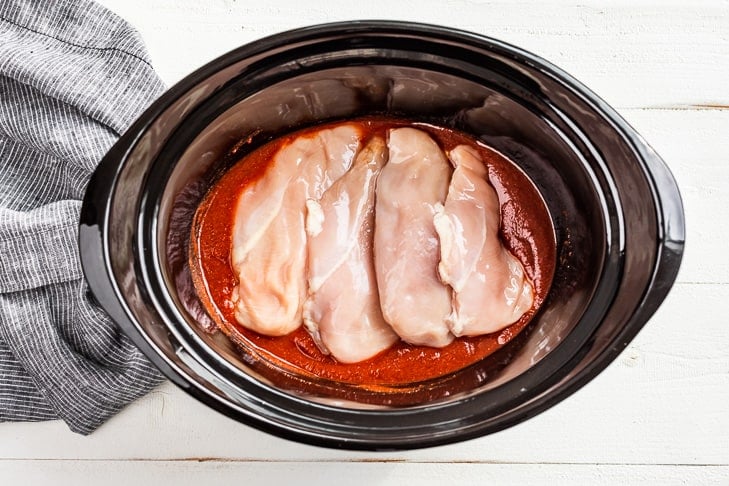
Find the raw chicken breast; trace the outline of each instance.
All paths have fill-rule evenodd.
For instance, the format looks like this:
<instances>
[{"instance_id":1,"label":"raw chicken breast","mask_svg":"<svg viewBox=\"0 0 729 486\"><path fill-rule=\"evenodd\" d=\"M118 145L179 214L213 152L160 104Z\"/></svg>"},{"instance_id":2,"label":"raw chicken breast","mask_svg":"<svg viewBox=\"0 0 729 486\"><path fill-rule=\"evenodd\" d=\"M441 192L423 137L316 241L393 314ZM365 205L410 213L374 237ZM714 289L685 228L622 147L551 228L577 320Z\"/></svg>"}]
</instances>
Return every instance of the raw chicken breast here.
<instances>
[{"instance_id":1,"label":"raw chicken breast","mask_svg":"<svg viewBox=\"0 0 729 486\"><path fill-rule=\"evenodd\" d=\"M533 290L521 264L502 244L499 238L500 210L498 196L489 182L486 168L477 150L462 144L451 151L449 157L455 167L444 206L438 208L434 221L440 241L441 258L438 268L442 280L453 288L453 311L447 320L452 333L457 336L471 336L496 332L515 322L533 305Z\"/></svg>"},{"instance_id":2,"label":"raw chicken breast","mask_svg":"<svg viewBox=\"0 0 729 486\"><path fill-rule=\"evenodd\" d=\"M374 225L374 200L376 179L388 156L383 138L373 138L356 157L351 169L325 192L320 201L309 199L306 229L308 234L309 296L304 305L303 316L305 326L323 352L332 355L340 362L349 363L363 361L390 347L398 338L383 318L376 286L372 249Z\"/></svg>"},{"instance_id":3,"label":"raw chicken breast","mask_svg":"<svg viewBox=\"0 0 729 486\"><path fill-rule=\"evenodd\" d=\"M233 228L231 263L239 281L232 293L236 320L244 326L265 335L278 336L287 334L298 328L302 322L302 308L307 292L305 269L306 257L305 206L308 198L318 199L340 177L348 170L359 147L360 131L355 125L345 125L296 138L277 152L271 164L260 180L248 186L238 200Z\"/></svg>"},{"instance_id":4,"label":"raw chicken breast","mask_svg":"<svg viewBox=\"0 0 729 486\"><path fill-rule=\"evenodd\" d=\"M447 192L451 169L443 152L427 133L413 128L397 128L389 132L389 162L382 170L377 184L376 201L374 252L376 273L382 310L385 319L402 339L412 344L439 347L449 344L453 339L445 320L451 310L450 289L440 281L436 271L440 257L439 242L433 222L435 206L444 202Z\"/></svg>"}]
</instances>

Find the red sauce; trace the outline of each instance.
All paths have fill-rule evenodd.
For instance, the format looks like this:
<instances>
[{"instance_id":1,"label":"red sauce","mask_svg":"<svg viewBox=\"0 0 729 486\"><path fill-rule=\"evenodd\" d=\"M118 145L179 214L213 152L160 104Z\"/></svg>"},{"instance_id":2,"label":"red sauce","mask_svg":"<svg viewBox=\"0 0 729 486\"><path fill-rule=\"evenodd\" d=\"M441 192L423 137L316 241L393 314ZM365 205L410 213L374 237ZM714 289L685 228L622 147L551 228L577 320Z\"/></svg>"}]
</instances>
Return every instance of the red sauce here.
<instances>
[{"instance_id":1,"label":"red sauce","mask_svg":"<svg viewBox=\"0 0 729 486\"><path fill-rule=\"evenodd\" d=\"M294 374L365 386L371 389L392 386L402 386L443 376L464 368L493 353L515 337L528 323L546 297L554 271L556 254L554 233L548 211L538 191L524 173L503 155L462 133L441 127L381 118L360 119L366 138L376 134L384 135L387 129L404 125L413 125L429 133L445 151L461 144L476 146L489 170L490 181L498 193L502 213L501 236L505 245L522 263L535 288L535 305L517 322L497 333L467 338L457 338L453 343L441 349L411 345L401 341L371 359L353 364L343 364L321 352L303 327L284 337L267 337L244 328L234 317L231 295L237 278L230 264L231 243L233 220L239 195L245 187L263 175L269 162L282 145L293 138L323 127L319 126L279 138L246 155L219 179L197 210L193 227L190 264L196 289L207 311L219 328L239 345L248 362L265 361L269 367Z\"/></svg>"}]
</instances>

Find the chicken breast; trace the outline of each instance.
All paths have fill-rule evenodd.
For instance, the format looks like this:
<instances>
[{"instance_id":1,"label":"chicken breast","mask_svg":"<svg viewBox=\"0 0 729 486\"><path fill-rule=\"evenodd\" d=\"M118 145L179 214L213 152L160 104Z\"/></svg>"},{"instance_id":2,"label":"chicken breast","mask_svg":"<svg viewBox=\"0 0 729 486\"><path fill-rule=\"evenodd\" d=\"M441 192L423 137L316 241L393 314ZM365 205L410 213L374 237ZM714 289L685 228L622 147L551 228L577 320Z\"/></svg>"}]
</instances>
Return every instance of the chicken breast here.
<instances>
[{"instance_id":1,"label":"chicken breast","mask_svg":"<svg viewBox=\"0 0 729 486\"><path fill-rule=\"evenodd\" d=\"M382 311L385 319L402 339L412 344L439 347L449 344L453 339L445 320L451 311L450 290L438 279L437 268L440 257L440 247L433 221L436 205L444 203L447 192L451 169L443 152L427 133L413 128L396 128L388 133L389 162L381 171L376 188L374 253L376 274Z\"/></svg>"},{"instance_id":2,"label":"chicken breast","mask_svg":"<svg viewBox=\"0 0 729 486\"><path fill-rule=\"evenodd\" d=\"M298 137L278 151L262 178L247 187L238 200L233 228L231 262L239 281L232 293L236 320L244 326L262 334L273 336L285 335L298 328L302 322L302 307L307 294L307 285L305 272L306 260L305 208L307 199L319 199L328 188L348 170L359 147L360 131L355 125L344 125L331 129L320 130L314 134Z\"/></svg>"},{"instance_id":3,"label":"chicken breast","mask_svg":"<svg viewBox=\"0 0 729 486\"><path fill-rule=\"evenodd\" d=\"M311 199L307 202L307 209L309 296L304 305L303 317L305 326L321 350L344 363L353 363L365 360L390 347L398 338L383 318L376 286L372 249L374 225L374 197L377 177L388 156L383 138L373 138L356 157L351 169L328 189L319 201Z\"/></svg>"},{"instance_id":4,"label":"chicken breast","mask_svg":"<svg viewBox=\"0 0 729 486\"><path fill-rule=\"evenodd\" d=\"M447 319L451 332L457 336L470 336L496 332L518 320L533 305L533 289L524 272L522 265L502 244L499 238L500 210L498 197L493 187L489 184L487 170L477 150L462 144L451 151L449 157L455 167L444 206L438 208L433 221L440 240L440 261L438 268L441 279L453 289L453 311Z\"/></svg>"}]
</instances>

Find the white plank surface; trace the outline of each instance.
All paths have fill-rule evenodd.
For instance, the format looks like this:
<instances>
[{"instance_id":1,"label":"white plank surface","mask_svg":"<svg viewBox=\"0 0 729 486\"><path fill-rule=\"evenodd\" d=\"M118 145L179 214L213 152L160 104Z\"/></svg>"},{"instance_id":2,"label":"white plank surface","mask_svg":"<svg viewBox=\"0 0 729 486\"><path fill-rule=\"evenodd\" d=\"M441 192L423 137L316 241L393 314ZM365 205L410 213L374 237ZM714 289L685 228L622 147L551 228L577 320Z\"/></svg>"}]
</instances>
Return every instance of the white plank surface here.
<instances>
[{"instance_id":1,"label":"white plank surface","mask_svg":"<svg viewBox=\"0 0 729 486\"><path fill-rule=\"evenodd\" d=\"M179 461L74 461L10 461L0 464L0 476L21 478L23 486L41 486L50 484L58 486L79 486L79 477L83 477L83 483L110 486L136 484L172 484L176 486L197 486L227 482L236 479L243 484L274 486L308 485L327 486L341 486L345 478L347 486L395 486L429 484L452 485L542 485L546 483L581 486L643 485L652 483L667 486L712 484L719 478L727 476L727 466L696 467L692 466L652 466L517 464L513 465L491 464L450 464L350 463L268 462L207 461L203 462Z\"/></svg>"},{"instance_id":2,"label":"white plank surface","mask_svg":"<svg viewBox=\"0 0 729 486\"><path fill-rule=\"evenodd\" d=\"M419 1L318 2L207 0L101 0L103 4L131 22L143 35L160 76L170 85L201 64L245 42L297 26L357 18L385 18L440 23L491 35L538 53L573 74L618 109L659 152L677 176L686 207L688 246L677 284L664 305L625 352L607 370L569 399L526 423L494 435L456 445L401 453L358 453L323 449L292 443L259 432L210 411L168 383L132 405L89 437L74 436L61 422L0 424L0 482L7 484L55 484L124 484L156 481L198 485L203 480L250 481L255 484L319 483L383 484L534 484L552 481L561 484L729 484L729 255L726 251L729 230L729 1L697 2L568 1L522 2L463 0Z\"/></svg>"}]
</instances>

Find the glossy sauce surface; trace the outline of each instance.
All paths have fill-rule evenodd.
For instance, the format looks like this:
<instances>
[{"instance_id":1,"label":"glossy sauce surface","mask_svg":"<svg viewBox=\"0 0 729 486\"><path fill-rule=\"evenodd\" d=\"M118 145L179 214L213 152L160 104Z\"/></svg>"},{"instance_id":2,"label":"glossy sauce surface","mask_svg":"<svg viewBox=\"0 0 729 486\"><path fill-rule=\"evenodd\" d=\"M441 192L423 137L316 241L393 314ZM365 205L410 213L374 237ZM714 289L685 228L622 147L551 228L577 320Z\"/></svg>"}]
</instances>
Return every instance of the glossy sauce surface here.
<instances>
[{"instance_id":1,"label":"glossy sauce surface","mask_svg":"<svg viewBox=\"0 0 729 486\"><path fill-rule=\"evenodd\" d=\"M359 120L366 140L375 135L385 136L389 128L410 125L428 132L444 150L448 151L460 144L468 144L477 148L487 167L490 181L498 193L501 210L501 236L505 245L522 263L535 289L534 305L520 320L499 332L475 337L460 338L443 348L416 346L400 341L369 360L351 364L340 363L330 356L321 353L303 326L286 336L274 337L264 336L242 327L234 317L231 294L236 284L236 277L230 263L232 226L238 199L243 187L260 178L275 153L293 138L323 127L319 126L278 138L246 155L218 180L197 210L191 237L190 266L197 292L207 311L218 327L237 343L248 363L265 362L264 367L306 376L370 387L407 385L450 374L477 362L505 345L527 325L548 293L555 266L555 239L550 217L541 196L526 175L505 157L462 133L441 127L389 119L368 118Z\"/></svg>"}]
</instances>

